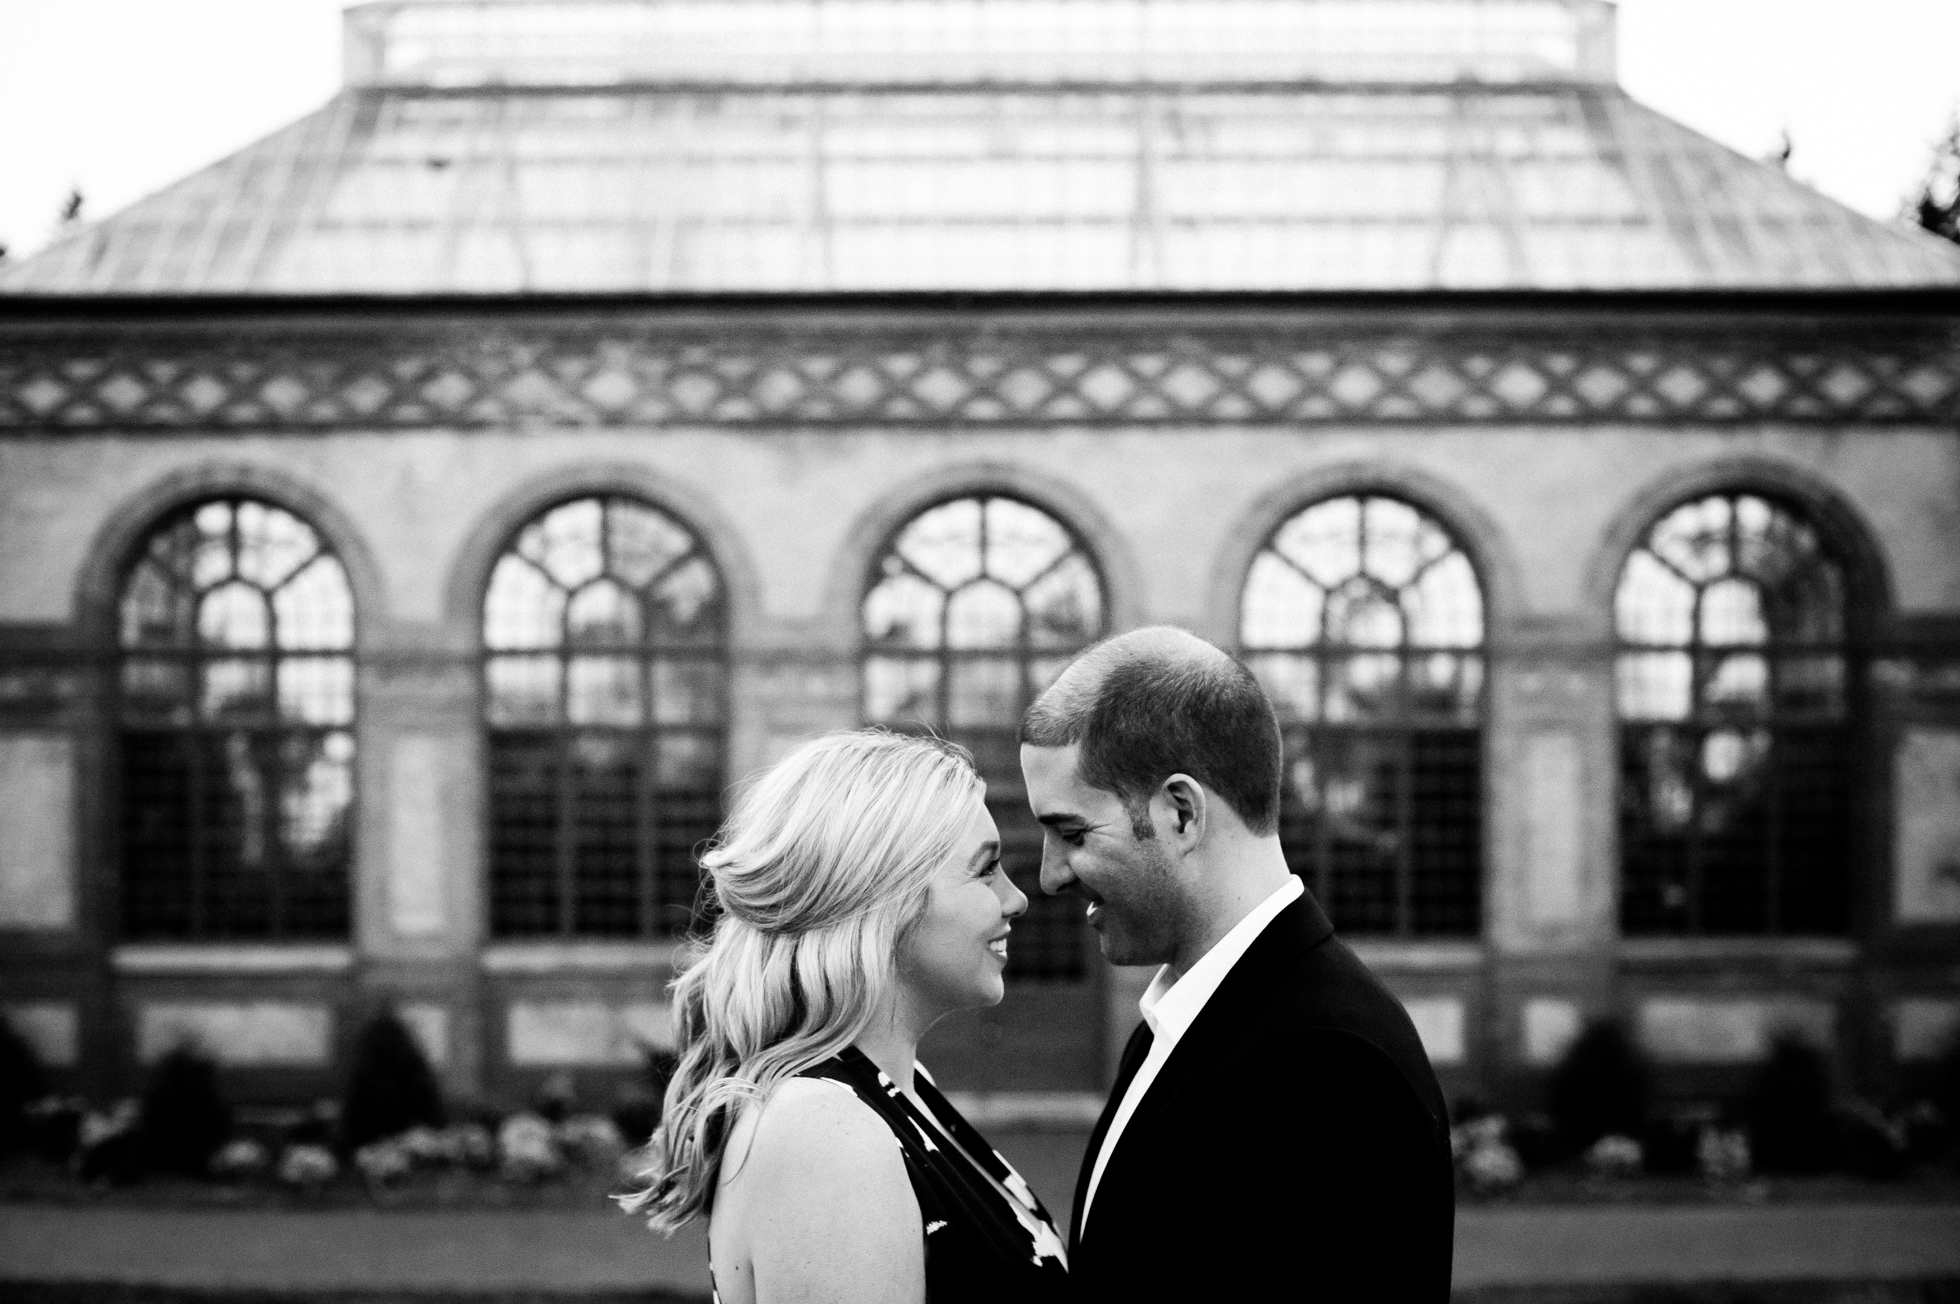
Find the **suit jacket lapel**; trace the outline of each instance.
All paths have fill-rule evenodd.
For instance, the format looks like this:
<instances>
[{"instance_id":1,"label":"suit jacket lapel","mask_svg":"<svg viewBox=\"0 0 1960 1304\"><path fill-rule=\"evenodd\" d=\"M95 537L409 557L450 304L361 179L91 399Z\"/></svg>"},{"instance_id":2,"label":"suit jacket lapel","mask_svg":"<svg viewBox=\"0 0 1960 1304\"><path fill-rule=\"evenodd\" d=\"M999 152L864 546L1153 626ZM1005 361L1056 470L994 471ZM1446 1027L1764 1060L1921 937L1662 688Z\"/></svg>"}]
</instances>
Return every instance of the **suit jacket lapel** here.
<instances>
[{"instance_id":1,"label":"suit jacket lapel","mask_svg":"<svg viewBox=\"0 0 1960 1304\"><path fill-rule=\"evenodd\" d=\"M1139 1023L1127 1043L1120 1061L1116 1080L1091 1136L1081 1164L1071 1210L1069 1246L1072 1257L1079 1246L1085 1199L1096 1160L1120 1103L1146 1057L1153 1038L1147 1025Z\"/></svg>"},{"instance_id":2,"label":"suit jacket lapel","mask_svg":"<svg viewBox=\"0 0 1960 1304\"><path fill-rule=\"evenodd\" d=\"M1116 1175L1115 1168L1125 1154L1135 1153L1159 1118L1193 1080L1203 1074L1223 1049L1237 1039L1258 1016L1261 995L1271 989L1285 961L1331 936L1333 928L1309 890L1274 918L1234 965L1172 1051L1128 1122L1103 1174L1104 1190ZM1113 1096L1097 1132L1098 1143L1119 1094ZM1079 1228L1080 1190L1073 1225Z\"/></svg>"}]
</instances>

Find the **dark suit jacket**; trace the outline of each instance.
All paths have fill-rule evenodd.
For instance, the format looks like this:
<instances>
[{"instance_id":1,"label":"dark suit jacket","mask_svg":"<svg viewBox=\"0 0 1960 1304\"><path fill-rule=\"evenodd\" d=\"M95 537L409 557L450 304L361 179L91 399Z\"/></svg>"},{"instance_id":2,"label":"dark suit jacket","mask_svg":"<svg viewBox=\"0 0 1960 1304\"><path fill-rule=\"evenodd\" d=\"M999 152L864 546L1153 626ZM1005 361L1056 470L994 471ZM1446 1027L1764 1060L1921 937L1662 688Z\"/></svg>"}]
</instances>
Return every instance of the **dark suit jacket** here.
<instances>
[{"instance_id":1,"label":"dark suit jacket","mask_svg":"<svg viewBox=\"0 0 1960 1304\"><path fill-rule=\"evenodd\" d=\"M1448 1301L1453 1238L1454 1188L1445 1102L1417 1034L1402 1006L1338 939L1310 892L1279 914L1238 961L1179 1042L1126 1126L1100 1181L1085 1231L1080 1213L1089 1175L1118 1103L1145 1057L1150 1034L1141 1025L1124 1053L1116 1085L1085 1153L1071 1230L1071 1275L1080 1299L1124 1304L1246 1298L1327 1301Z\"/></svg>"}]
</instances>

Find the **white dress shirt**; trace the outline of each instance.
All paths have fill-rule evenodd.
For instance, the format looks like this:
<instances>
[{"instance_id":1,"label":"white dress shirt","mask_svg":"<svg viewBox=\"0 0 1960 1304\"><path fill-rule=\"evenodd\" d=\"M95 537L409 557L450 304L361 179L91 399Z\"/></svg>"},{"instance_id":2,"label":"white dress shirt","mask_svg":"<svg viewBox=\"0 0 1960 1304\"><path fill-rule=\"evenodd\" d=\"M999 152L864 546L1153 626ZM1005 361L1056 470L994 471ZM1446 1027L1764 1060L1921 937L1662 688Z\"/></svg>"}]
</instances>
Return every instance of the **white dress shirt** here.
<instances>
[{"instance_id":1,"label":"white dress shirt","mask_svg":"<svg viewBox=\"0 0 1960 1304\"><path fill-rule=\"evenodd\" d=\"M1081 1222L1084 1227L1101 1177L1125 1127L1179 1041L1233 967L1274 918L1305 891L1299 877L1289 874L1285 883L1256 906L1178 980L1171 979L1169 966L1161 968L1139 1002L1142 1017L1154 1036L1142 1066L1128 1086L1098 1153L1085 1196Z\"/></svg>"}]
</instances>

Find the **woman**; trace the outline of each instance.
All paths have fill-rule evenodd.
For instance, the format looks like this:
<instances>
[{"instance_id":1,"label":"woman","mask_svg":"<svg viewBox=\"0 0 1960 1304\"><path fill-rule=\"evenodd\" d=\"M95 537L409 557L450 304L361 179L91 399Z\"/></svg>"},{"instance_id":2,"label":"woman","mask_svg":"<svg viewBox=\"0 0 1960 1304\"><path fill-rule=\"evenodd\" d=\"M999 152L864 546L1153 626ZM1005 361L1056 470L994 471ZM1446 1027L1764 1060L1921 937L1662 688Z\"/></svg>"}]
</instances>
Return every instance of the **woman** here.
<instances>
[{"instance_id":1,"label":"woman","mask_svg":"<svg viewBox=\"0 0 1960 1304\"><path fill-rule=\"evenodd\" d=\"M711 1268L719 1304L771 1304L784 1300L895 1304L1061 1299L1067 1286L1064 1247L1046 1211L1021 1179L954 1110L914 1061L918 1039L945 1014L1001 1001L1009 930L1028 903L999 865L999 836L968 753L939 740L866 731L828 735L800 746L743 793L704 862L718 914L710 937L673 987L681 1056L650 1151L649 1187L622 1202L662 1231L709 1215Z\"/></svg>"}]
</instances>

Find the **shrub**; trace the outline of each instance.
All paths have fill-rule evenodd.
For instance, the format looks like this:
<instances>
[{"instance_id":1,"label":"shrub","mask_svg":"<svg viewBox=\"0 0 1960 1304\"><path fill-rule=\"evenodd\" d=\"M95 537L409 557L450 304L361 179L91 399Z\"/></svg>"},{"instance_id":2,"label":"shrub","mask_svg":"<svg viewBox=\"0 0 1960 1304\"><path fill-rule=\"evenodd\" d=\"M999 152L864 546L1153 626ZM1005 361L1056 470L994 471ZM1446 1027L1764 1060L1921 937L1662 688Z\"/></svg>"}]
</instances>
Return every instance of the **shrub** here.
<instances>
[{"instance_id":1,"label":"shrub","mask_svg":"<svg viewBox=\"0 0 1960 1304\"><path fill-rule=\"evenodd\" d=\"M45 1077L33 1048L15 1031L4 1017L0 1017L0 1154L10 1153L26 1145L32 1133L27 1110L28 1105L46 1095Z\"/></svg>"},{"instance_id":2,"label":"shrub","mask_svg":"<svg viewBox=\"0 0 1960 1304\"><path fill-rule=\"evenodd\" d=\"M1904 1137L1909 1164L1937 1164L1947 1155L1952 1139L1950 1119L1935 1105L1928 1100L1917 1100L1910 1105L1900 1114L1899 1123Z\"/></svg>"},{"instance_id":3,"label":"shrub","mask_svg":"<svg viewBox=\"0 0 1960 1304\"><path fill-rule=\"evenodd\" d=\"M371 1187L387 1187L407 1177L414 1167L414 1158L398 1138L391 1138L372 1142L357 1149L353 1156L354 1165Z\"/></svg>"},{"instance_id":4,"label":"shrub","mask_svg":"<svg viewBox=\"0 0 1960 1304\"><path fill-rule=\"evenodd\" d=\"M1658 1175L1686 1175L1698 1171L1700 1142L1712 1118L1701 1111L1677 1111L1656 1113L1638 1139L1643 1151L1645 1171Z\"/></svg>"},{"instance_id":5,"label":"shrub","mask_svg":"<svg viewBox=\"0 0 1960 1304\"><path fill-rule=\"evenodd\" d=\"M594 1169L609 1168L616 1165L627 1144L618 1126L610 1116L597 1114L572 1115L555 1126L552 1134L561 1154L582 1165Z\"/></svg>"},{"instance_id":6,"label":"shrub","mask_svg":"<svg viewBox=\"0 0 1960 1304\"><path fill-rule=\"evenodd\" d=\"M488 1123L480 1121L470 1121L454 1125L446 1131L460 1163L472 1168L483 1169L494 1167L497 1160L495 1137Z\"/></svg>"},{"instance_id":7,"label":"shrub","mask_svg":"<svg viewBox=\"0 0 1960 1304\"><path fill-rule=\"evenodd\" d=\"M153 1069L141 1100L140 1123L144 1153L151 1166L162 1171L201 1176L207 1172L209 1161L230 1136L231 1112L220 1089L216 1066L208 1056L186 1045L167 1053Z\"/></svg>"},{"instance_id":8,"label":"shrub","mask_svg":"<svg viewBox=\"0 0 1960 1304\"><path fill-rule=\"evenodd\" d=\"M417 1126L440 1128L447 1122L440 1090L431 1067L411 1032L393 1012L384 1012L371 1019L357 1039L340 1117L340 1143L349 1152Z\"/></svg>"},{"instance_id":9,"label":"shrub","mask_svg":"<svg viewBox=\"0 0 1960 1304\"><path fill-rule=\"evenodd\" d=\"M319 1190L331 1183L338 1174L339 1166L332 1152L323 1146L308 1144L296 1144L287 1147L282 1153L275 1170L276 1177L281 1183L310 1192Z\"/></svg>"},{"instance_id":10,"label":"shrub","mask_svg":"<svg viewBox=\"0 0 1960 1304\"><path fill-rule=\"evenodd\" d=\"M1955 1029L1932 1066L1930 1102L1948 1129L1942 1140L1950 1144L1955 1140L1954 1131L1960 1131L1960 1029ZM1960 1168L1960 1145L1953 1145L1950 1152L1956 1166Z\"/></svg>"},{"instance_id":11,"label":"shrub","mask_svg":"<svg viewBox=\"0 0 1960 1304\"><path fill-rule=\"evenodd\" d=\"M1910 1158L1906 1131L1901 1121L1889 1118L1871 1102L1854 1098L1840 1104L1833 1112L1837 1156L1850 1171L1862 1177L1881 1180L1901 1177L1909 1166Z\"/></svg>"},{"instance_id":12,"label":"shrub","mask_svg":"<svg viewBox=\"0 0 1960 1304\"><path fill-rule=\"evenodd\" d=\"M339 1129L341 1110L340 1102L329 1099L318 1099L301 1115L285 1127L272 1148L278 1150L293 1146L330 1147Z\"/></svg>"},{"instance_id":13,"label":"shrub","mask_svg":"<svg viewBox=\"0 0 1960 1304\"><path fill-rule=\"evenodd\" d=\"M1515 1150L1503 1139L1486 1139L1472 1146L1463 1157L1460 1167L1472 1187L1482 1193L1494 1193L1516 1185L1523 1175L1523 1165Z\"/></svg>"},{"instance_id":14,"label":"shrub","mask_svg":"<svg viewBox=\"0 0 1960 1304\"><path fill-rule=\"evenodd\" d=\"M266 1146L254 1139L241 1137L231 1140L212 1157L209 1166L210 1175L220 1180L236 1182L246 1181L265 1173L271 1166L271 1156Z\"/></svg>"},{"instance_id":15,"label":"shrub","mask_svg":"<svg viewBox=\"0 0 1960 1304\"><path fill-rule=\"evenodd\" d=\"M1645 1155L1641 1142L1625 1135L1609 1134L1601 1137L1585 1152L1584 1159L1587 1170L1595 1176L1603 1178L1628 1178L1640 1175L1645 1165Z\"/></svg>"},{"instance_id":16,"label":"shrub","mask_svg":"<svg viewBox=\"0 0 1960 1304\"><path fill-rule=\"evenodd\" d=\"M539 1086L535 1095L534 1112L553 1125L560 1124L577 1112L578 1102L577 1082L570 1073L560 1070L546 1077Z\"/></svg>"},{"instance_id":17,"label":"shrub","mask_svg":"<svg viewBox=\"0 0 1960 1304\"><path fill-rule=\"evenodd\" d=\"M1751 1153L1757 1168L1762 1172L1815 1173L1830 1167L1837 1154L1830 1071L1825 1055L1796 1036L1777 1036L1764 1060L1753 1069L1742 1103L1742 1116L1750 1138Z\"/></svg>"},{"instance_id":18,"label":"shrub","mask_svg":"<svg viewBox=\"0 0 1960 1304\"><path fill-rule=\"evenodd\" d=\"M87 1184L122 1184L135 1181L141 1174L147 1154L147 1139L143 1126L141 1105L136 1100L122 1100L106 1112L87 1112L81 1117L71 1164L77 1176Z\"/></svg>"},{"instance_id":19,"label":"shrub","mask_svg":"<svg viewBox=\"0 0 1960 1304\"><path fill-rule=\"evenodd\" d=\"M1710 1182L1721 1183L1738 1181L1749 1176L1752 1162L1747 1136L1743 1131L1722 1128L1711 1124L1702 1128L1696 1147L1696 1166L1701 1175Z\"/></svg>"},{"instance_id":20,"label":"shrub","mask_svg":"<svg viewBox=\"0 0 1960 1304\"><path fill-rule=\"evenodd\" d=\"M505 1119L499 1129L497 1140L500 1170L507 1181L530 1182L554 1175L562 1168L563 1162L554 1138L552 1125L539 1114L519 1113Z\"/></svg>"},{"instance_id":21,"label":"shrub","mask_svg":"<svg viewBox=\"0 0 1960 1304\"><path fill-rule=\"evenodd\" d=\"M1552 1165L1561 1158L1559 1128L1548 1115L1534 1110L1512 1121L1508 1139L1527 1170L1538 1170Z\"/></svg>"},{"instance_id":22,"label":"shrub","mask_svg":"<svg viewBox=\"0 0 1960 1304\"><path fill-rule=\"evenodd\" d=\"M1587 1026L1551 1073L1547 1088L1547 1109L1568 1147L1582 1153L1606 1135L1641 1136L1650 1112L1650 1074L1647 1059L1617 1021L1597 1021Z\"/></svg>"},{"instance_id":23,"label":"shrub","mask_svg":"<svg viewBox=\"0 0 1960 1304\"><path fill-rule=\"evenodd\" d=\"M47 1096L31 1103L26 1112L31 1149L44 1161L57 1164L70 1162L78 1145L82 1124L87 1113L86 1104L81 1098Z\"/></svg>"}]
</instances>

